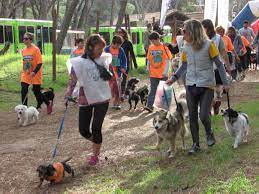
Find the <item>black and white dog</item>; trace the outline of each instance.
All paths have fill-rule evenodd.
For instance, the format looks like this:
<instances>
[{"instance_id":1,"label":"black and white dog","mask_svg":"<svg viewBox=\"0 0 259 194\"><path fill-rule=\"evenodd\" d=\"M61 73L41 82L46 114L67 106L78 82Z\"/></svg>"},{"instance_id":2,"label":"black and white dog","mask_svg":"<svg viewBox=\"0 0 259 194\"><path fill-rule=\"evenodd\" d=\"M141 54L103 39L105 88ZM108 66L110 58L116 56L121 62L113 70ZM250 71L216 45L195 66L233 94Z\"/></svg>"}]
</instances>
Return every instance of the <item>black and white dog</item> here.
<instances>
[{"instance_id":1,"label":"black and white dog","mask_svg":"<svg viewBox=\"0 0 259 194\"><path fill-rule=\"evenodd\" d=\"M41 88L41 93L43 94L44 98L46 98L49 102L53 104L54 99L55 95L54 93L54 89L50 87L51 88ZM38 102L36 109L42 108L41 107L42 103L44 102L42 98L41 101Z\"/></svg>"},{"instance_id":2,"label":"black and white dog","mask_svg":"<svg viewBox=\"0 0 259 194\"><path fill-rule=\"evenodd\" d=\"M238 148L239 144L242 142L247 142L247 138L249 130L249 124L248 115L244 113L239 113L236 111L230 108L220 111L222 112L225 125L226 128L230 135L235 138L234 144L233 146L234 148Z\"/></svg>"},{"instance_id":3,"label":"black and white dog","mask_svg":"<svg viewBox=\"0 0 259 194\"><path fill-rule=\"evenodd\" d=\"M147 102L147 98L149 90L147 85L143 85L145 86L138 88L136 91L136 83L137 85L139 81L140 80L134 77L133 77L128 80L126 89L125 94L127 97L128 95L128 102L130 106L129 110L133 109L132 108L132 101L135 101L134 109L136 109L136 107L139 101L139 99L144 106L145 106Z\"/></svg>"}]
</instances>

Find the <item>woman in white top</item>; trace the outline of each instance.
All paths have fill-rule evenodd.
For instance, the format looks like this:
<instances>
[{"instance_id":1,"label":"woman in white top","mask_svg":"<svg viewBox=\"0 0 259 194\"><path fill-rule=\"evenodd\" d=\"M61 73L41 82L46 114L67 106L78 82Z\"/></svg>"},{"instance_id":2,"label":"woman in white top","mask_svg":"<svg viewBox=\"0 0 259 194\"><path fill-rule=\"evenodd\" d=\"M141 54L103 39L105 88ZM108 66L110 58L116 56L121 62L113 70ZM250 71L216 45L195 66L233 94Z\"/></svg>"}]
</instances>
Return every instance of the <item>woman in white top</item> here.
<instances>
[{"instance_id":1,"label":"woman in white top","mask_svg":"<svg viewBox=\"0 0 259 194\"><path fill-rule=\"evenodd\" d=\"M108 109L109 103L111 96L110 89L107 81L104 81L100 76L96 63L104 66L108 69L113 57L109 54L102 53L106 45L105 40L101 36L97 34L92 34L87 40L85 49L85 53L80 57L72 58L67 62L72 66L67 91L65 95L67 99L71 98L71 95L78 80L79 84L79 131L82 136L93 143L92 148L93 153L88 162L89 165L95 165L99 162L98 156L99 156L102 143L102 132L101 132L103 121Z\"/></svg>"}]
</instances>

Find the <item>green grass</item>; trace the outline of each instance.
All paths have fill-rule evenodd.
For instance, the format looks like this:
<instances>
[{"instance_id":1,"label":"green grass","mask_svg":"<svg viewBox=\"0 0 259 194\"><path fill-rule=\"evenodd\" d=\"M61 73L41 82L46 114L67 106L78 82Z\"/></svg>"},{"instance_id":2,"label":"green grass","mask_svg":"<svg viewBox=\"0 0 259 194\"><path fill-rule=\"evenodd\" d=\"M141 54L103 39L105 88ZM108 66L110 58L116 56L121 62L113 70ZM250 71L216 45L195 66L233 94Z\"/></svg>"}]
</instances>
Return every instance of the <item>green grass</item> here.
<instances>
[{"instance_id":1,"label":"green grass","mask_svg":"<svg viewBox=\"0 0 259 194\"><path fill-rule=\"evenodd\" d=\"M142 144L143 148L147 153L142 156L134 157L121 162L115 166L110 166L99 172L89 173L91 176L86 175L83 185L67 189L67 193L79 193L85 191L92 193L117 193L121 194L128 193L175 193L205 193L209 194L216 193L255 193L259 191L259 179L258 165L259 162L258 157L259 143L258 145L259 133L259 122L258 118L259 112L258 105L259 101L236 104L233 104L233 108L245 112L249 115L251 123L251 132L249 136L249 143L241 145L237 150L232 149L233 140L228 134L226 130L221 116L214 116L212 121L216 136L217 141L216 145L209 149L203 146L206 144L204 130L201 126L200 133L201 143L203 147L201 152L194 156L187 156L186 151L179 150L175 158L169 161L165 156L166 146L164 146L162 155L152 149L150 145ZM190 136L187 140L188 146L192 145ZM177 144L180 145L180 140ZM253 169L249 171L246 169Z\"/></svg>"},{"instance_id":2,"label":"green grass","mask_svg":"<svg viewBox=\"0 0 259 194\"><path fill-rule=\"evenodd\" d=\"M239 193L255 193L256 191L253 184L252 184L250 180L248 180L244 173L245 172L237 172L235 175L228 180L226 181L219 181L213 184L207 189L206 194L223 193L228 193L232 194Z\"/></svg>"}]
</instances>

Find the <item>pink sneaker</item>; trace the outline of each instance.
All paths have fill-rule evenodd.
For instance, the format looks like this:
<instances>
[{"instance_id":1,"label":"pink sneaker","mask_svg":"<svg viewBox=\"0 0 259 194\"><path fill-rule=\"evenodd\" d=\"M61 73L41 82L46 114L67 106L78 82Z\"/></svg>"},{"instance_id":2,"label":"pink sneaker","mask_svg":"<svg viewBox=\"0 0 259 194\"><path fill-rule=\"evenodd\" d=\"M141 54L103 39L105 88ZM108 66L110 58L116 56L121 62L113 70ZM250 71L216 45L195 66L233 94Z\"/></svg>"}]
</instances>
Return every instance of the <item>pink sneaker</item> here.
<instances>
[{"instance_id":1,"label":"pink sneaker","mask_svg":"<svg viewBox=\"0 0 259 194\"><path fill-rule=\"evenodd\" d=\"M92 155L88 161L88 164L91 166L95 166L99 161L98 156Z\"/></svg>"},{"instance_id":2,"label":"pink sneaker","mask_svg":"<svg viewBox=\"0 0 259 194\"><path fill-rule=\"evenodd\" d=\"M51 101L47 107L47 114L51 114L52 112L52 107L53 105Z\"/></svg>"}]
</instances>

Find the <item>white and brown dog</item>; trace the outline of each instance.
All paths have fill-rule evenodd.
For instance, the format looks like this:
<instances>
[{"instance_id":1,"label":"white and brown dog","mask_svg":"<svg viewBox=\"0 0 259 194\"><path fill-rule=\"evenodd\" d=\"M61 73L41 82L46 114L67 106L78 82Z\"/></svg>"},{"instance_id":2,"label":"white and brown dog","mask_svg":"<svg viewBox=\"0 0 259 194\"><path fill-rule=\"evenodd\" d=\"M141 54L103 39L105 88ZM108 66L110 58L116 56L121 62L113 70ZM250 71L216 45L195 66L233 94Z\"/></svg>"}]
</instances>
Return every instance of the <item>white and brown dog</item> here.
<instances>
[{"instance_id":1,"label":"white and brown dog","mask_svg":"<svg viewBox=\"0 0 259 194\"><path fill-rule=\"evenodd\" d=\"M38 120L39 114L38 110L34 107L32 106L28 107L24 105L17 105L15 108L15 112L17 113L17 117L19 125L20 126L27 126L29 124L36 123Z\"/></svg>"},{"instance_id":2,"label":"white and brown dog","mask_svg":"<svg viewBox=\"0 0 259 194\"><path fill-rule=\"evenodd\" d=\"M233 147L235 148L239 148L238 147L241 142L247 142L247 138L249 130L249 124L248 115L244 113L239 113L236 111L230 108L223 110L221 110L223 117L226 129L232 137L236 138L235 139Z\"/></svg>"},{"instance_id":3,"label":"white and brown dog","mask_svg":"<svg viewBox=\"0 0 259 194\"><path fill-rule=\"evenodd\" d=\"M176 150L176 144L175 146L176 141L176 137L178 133L180 133L182 140L183 148L185 148L185 141L184 139L189 130L185 127L184 120L184 112L183 105L184 107L184 102L178 102L177 107L175 112L171 113L169 111L161 110L157 112L156 112L155 116L153 120L153 125L156 131L157 137L157 141L156 148L159 149L161 144L163 140L167 140L170 144L170 147L168 151L169 155L169 159L170 158L174 157Z\"/></svg>"}]
</instances>

